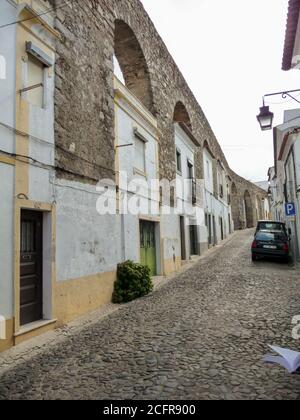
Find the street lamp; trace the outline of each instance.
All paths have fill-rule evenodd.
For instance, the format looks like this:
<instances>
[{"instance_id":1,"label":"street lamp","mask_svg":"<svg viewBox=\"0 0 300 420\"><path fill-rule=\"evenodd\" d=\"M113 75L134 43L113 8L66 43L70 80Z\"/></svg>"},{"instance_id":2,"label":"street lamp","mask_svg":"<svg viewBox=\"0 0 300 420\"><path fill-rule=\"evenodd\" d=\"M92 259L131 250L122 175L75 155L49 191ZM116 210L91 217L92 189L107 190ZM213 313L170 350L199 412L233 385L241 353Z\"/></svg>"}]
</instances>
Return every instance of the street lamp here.
<instances>
[{"instance_id":1,"label":"street lamp","mask_svg":"<svg viewBox=\"0 0 300 420\"><path fill-rule=\"evenodd\" d=\"M257 115L257 119L260 125L262 131L265 131L273 129L272 128L273 123L274 115L269 109L269 106L265 106L265 104L262 104L264 105L260 108L260 112L258 116Z\"/></svg>"},{"instance_id":2,"label":"street lamp","mask_svg":"<svg viewBox=\"0 0 300 420\"><path fill-rule=\"evenodd\" d=\"M300 92L300 89L296 89L298 90L293 90L274 93L264 95L263 98L263 105L260 109L260 113L257 117L257 119L260 125L262 131L271 130L273 125L274 114L270 111L269 106L265 106L265 99L266 97L275 96L281 95L284 100L288 97L300 104L300 101L295 98L295 97L291 95L291 93Z\"/></svg>"}]
</instances>

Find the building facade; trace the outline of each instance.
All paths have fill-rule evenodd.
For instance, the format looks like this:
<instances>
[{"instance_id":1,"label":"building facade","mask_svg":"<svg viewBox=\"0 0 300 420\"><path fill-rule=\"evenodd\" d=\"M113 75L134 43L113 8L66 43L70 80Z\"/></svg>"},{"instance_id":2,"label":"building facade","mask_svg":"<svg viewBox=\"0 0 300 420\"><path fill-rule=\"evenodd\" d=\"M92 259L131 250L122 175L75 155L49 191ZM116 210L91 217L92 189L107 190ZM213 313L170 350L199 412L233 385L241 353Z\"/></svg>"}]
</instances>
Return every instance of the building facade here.
<instances>
[{"instance_id":1,"label":"building facade","mask_svg":"<svg viewBox=\"0 0 300 420\"><path fill-rule=\"evenodd\" d=\"M263 190L240 177L231 170L205 116L142 6L138 0L98 2L87 0L62 5L53 0L3 0L0 4L0 62L1 66L0 89L0 229L1 243L0 262L3 275L0 279L0 320L5 319L6 339L0 339L0 351L24 340L72 320L111 301L118 263L130 259L149 265L152 275L165 275L179 270L183 262L196 255L203 254L207 248L227 237L233 230L254 227L257 217L257 203L266 195ZM114 54L124 75L125 86L114 78ZM169 203L165 205L166 195L159 184L164 180L172 184ZM187 189L182 196L177 181L186 181ZM126 212L126 198L136 211ZM178 148L181 152L181 172L178 166ZM189 202L191 213L182 206L183 202ZM113 204L113 209L105 209L106 203ZM203 188L198 188L197 179L203 182ZM149 188L149 181L158 181Z\"/></svg>"},{"instance_id":2,"label":"building facade","mask_svg":"<svg viewBox=\"0 0 300 420\"><path fill-rule=\"evenodd\" d=\"M118 187L118 204L116 220L119 220L121 227L121 261L131 260L141 263L150 267L152 276L162 275L168 262L162 259L161 244L161 224L159 204L160 199L158 186L155 180L159 180L158 156L159 140L159 134L156 120L142 104L119 80L115 78L115 95L116 143L115 147L116 153L116 183Z\"/></svg>"},{"instance_id":3,"label":"building facade","mask_svg":"<svg viewBox=\"0 0 300 420\"><path fill-rule=\"evenodd\" d=\"M287 226L291 231L292 235L292 242L293 252L296 258L299 258L300 242L299 243L300 233L300 220L299 216L300 204L300 138L299 134L300 120L300 110L290 110L285 112L284 117L284 123L274 128L274 144L275 166L269 169L270 192L272 213L275 220L286 222ZM286 208L287 204L292 204L295 209L294 214L289 215Z\"/></svg>"},{"instance_id":4,"label":"building facade","mask_svg":"<svg viewBox=\"0 0 300 420\"><path fill-rule=\"evenodd\" d=\"M205 145L203 152L204 178L204 198L205 222L208 248L209 247L215 246L233 232L234 228L233 225L231 204L230 191L230 179L221 162L217 161L216 166L216 170L214 173L214 164L215 160L207 145Z\"/></svg>"},{"instance_id":5,"label":"building facade","mask_svg":"<svg viewBox=\"0 0 300 420\"><path fill-rule=\"evenodd\" d=\"M293 69L300 69L300 4L299 0L289 0L288 5L288 11L284 49L282 65L282 70L287 71Z\"/></svg>"},{"instance_id":6,"label":"building facade","mask_svg":"<svg viewBox=\"0 0 300 420\"><path fill-rule=\"evenodd\" d=\"M276 184L272 191L279 195L284 207L279 215L286 221L292 232L292 239L294 255L299 259L300 253L300 232L299 227L300 223L299 212L299 199L300 189L299 185L300 179L299 166L300 156L299 137L298 132L300 128L300 111L297 109L290 111L286 111L284 117L284 124L277 127L274 131L275 172L274 180ZM283 55L282 68L285 71L300 69L300 2L297 0L289 0L285 39ZM296 212L295 216L287 217L285 206L286 203L292 203Z\"/></svg>"},{"instance_id":7,"label":"building facade","mask_svg":"<svg viewBox=\"0 0 300 420\"><path fill-rule=\"evenodd\" d=\"M53 287L55 276L52 263L55 247L55 208L52 185L54 162L54 77L55 43L60 36L54 28L54 20L50 13L43 17L38 16L46 6L45 2L20 2L6 1L1 3L1 24L17 21L21 22L1 29L1 53L6 59L6 77L0 81L1 108L1 158L0 162L1 178L1 238L6 244L6 251L1 251L1 265L4 269L4 274L1 278L1 314L6 318L6 340L0 340L0 349L22 341L27 332L25 326L37 320L45 320L36 328L45 330L53 321Z\"/></svg>"}]
</instances>

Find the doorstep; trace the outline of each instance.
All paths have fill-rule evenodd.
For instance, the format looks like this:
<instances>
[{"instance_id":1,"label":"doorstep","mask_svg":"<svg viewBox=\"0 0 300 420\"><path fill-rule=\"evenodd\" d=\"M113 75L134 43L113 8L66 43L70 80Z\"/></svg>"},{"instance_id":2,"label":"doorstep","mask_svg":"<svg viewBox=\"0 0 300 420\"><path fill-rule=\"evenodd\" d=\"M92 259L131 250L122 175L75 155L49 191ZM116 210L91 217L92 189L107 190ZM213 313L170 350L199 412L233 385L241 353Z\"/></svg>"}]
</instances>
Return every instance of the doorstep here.
<instances>
[{"instance_id":1,"label":"doorstep","mask_svg":"<svg viewBox=\"0 0 300 420\"><path fill-rule=\"evenodd\" d=\"M43 320L31 323L21 327L19 331L19 332L14 334L14 344L17 345L25 341L35 337L39 335L54 329L57 321L57 319L52 319L54 320Z\"/></svg>"}]
</instances>

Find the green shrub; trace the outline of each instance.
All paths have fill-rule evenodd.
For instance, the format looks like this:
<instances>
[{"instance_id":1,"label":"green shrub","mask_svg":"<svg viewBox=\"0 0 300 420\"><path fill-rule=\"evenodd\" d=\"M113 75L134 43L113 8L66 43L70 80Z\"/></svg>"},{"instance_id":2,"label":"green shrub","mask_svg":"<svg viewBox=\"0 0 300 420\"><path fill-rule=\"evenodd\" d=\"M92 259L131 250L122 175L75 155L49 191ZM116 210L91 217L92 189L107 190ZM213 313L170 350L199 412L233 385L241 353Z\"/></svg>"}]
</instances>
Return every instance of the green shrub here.
<instances>
[{"instance_id":1,"label":"green shrub","mask_svg":"<svg viewBox=\"0 0 300 420\"><path fill-rule=\"evenodd\" d=\"M153 289L153 285L150 274L150 269L143 265L135 263L131 261L127 261L118 265L117 274L117 279L115 283L113 297L113 303L124 303L129 302L141 297L149 294Z\"/></svg>"}]
</instances>

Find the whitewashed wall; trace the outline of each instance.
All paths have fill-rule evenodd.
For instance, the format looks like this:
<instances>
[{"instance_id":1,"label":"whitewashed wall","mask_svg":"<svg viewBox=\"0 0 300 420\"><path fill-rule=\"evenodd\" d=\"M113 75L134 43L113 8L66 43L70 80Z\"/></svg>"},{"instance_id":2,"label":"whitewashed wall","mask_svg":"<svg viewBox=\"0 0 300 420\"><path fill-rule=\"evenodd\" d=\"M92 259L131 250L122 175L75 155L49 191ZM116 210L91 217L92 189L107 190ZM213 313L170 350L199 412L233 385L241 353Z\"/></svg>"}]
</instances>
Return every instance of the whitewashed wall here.
<instances>
[{"instance_id":1,"label":"whitewashed wall","mask_svg":"<svg viewBox=\"0 0 300 420\"><path fill-rule=\"evenodd\" d=\"M224 195L223 199L219 197L216 199L213 193L213 169L212 157L208 151L204 148L203 155L204 168L205 184L205 192L204 209L205 213L209 214L215 217L216 235L217 242L221 241L221 226L219 222L219 218L222 217L223 221L223 227L224 237L227 237L230 233L230 227L232 231L234 224L233 224L231 207L228 203L227 198L226 181L225 172L220 175L222 183L224 190ZM208 228L206 228L206 243L208 236ZM209 171L207 168L207 161L209 164ZM212 223L212 236L213 234L213 221ZM229 216L230 218L230 224L229 221Z\"/></svg>"},{"instance_id":2,"label":"whitewashed wall","mask_svg":"<svg viewBox=\"0 0 300 420\"><path fill-rule=\"evenodd\" d=\"M15 62L16 50L15 46L16 38L16 26L14 25L1 29L0 44L0 55L5 58L6 70L6 79L0 79L0 122L13 127L15 126L15 75L16 69ZM0 3L0 25L15 21L17 16L16 7L14 7L12 3L6 0L2 0ZM15 151L14 137L14 133L5 128L0 125L0 149L12 153Z\"/></svg>"},{"instance_id":3,"label":"whitewashed wall","mask_svg":"<svg viewBox=\"0 0 300 420\"><path fill-rule=\"evenodd\" d=\"M129 203L141 199L145 208L139 213L131 214L129 209L128 214L120 215L121 230L119 242L121 243L121 258L118 262L130 259L140 263L140 241L139 220L144 217L151 218L155 221L159 220L159 191L157 185L154 191L151 192L152 182L159 180L158 167L158 135L157 128L152 124L153 116L148 115L148 111L144 109L143 105L117 80L115 80L116 87L122 90L123 96L117 98L115 107L116 117L116 152L118 179L121 197L120 205L126 195ZM135 130L145 138L145 173L142 174L136 171L135 164ZM157 243L157 267L159 273L161 256L160 251L160 229L156 229ZM133 195L132 188L137 189ZM151 209L156 210L152 215Z\"/></svg>"},{"instance_id":4,"label":"whitewashed wall","mask_svg":"<svg viewBox=\"0 0 300 420\"><path fill-rule=\"evenodd\" d=\"M121 261L121 244L120 217L116 215L100 215L96 210L98 195L95 187L80 183L61 180L56 180L56 186L55 186L57 206L57 241L56 250L57 280L62 281L80 278L101 273L115 271L117 263Z\"/></svg>"},{"instance_id":5,"label":"whitewashed wall","mask_svg":"<svg viewBox=\"0 0 300 420\"><path fill-rule=\"evenodd\" d=\"M181 258L181 251L180 228L180 222L179 215L175 214L169 215L161 215L161 234L163 246L163 256L164 260L173 260L175 264L175 260Z\"/></svg>"},{"instance_id":6,"label":"whitewashed wall","mask_svg":"<svg viewBox=\"0 0 300 420\"><path fill-rule=\"evenodd\" d=\"M14 180L15 178L14 167L0 162L0 241L1 245L0 250L0 314L7 319L12 319L14 310L13 305L13 275L14 255L13 251L14 247L13 241L14 235ZM16 29L15 24L1 30L0 43L0 54L2 57L2 65L5 60L5 74L0 75L6 77L0 79L0 122L5 124L11 127L15 127L15 62L16 48L15 50ZM5 152L11 153L15 153L15 137L14 132L0 125L0 149ZM0 1L0 25L15 21L17 16L16 9L12 3L5 0Z\"/></svg>"},{"instance_id":7,"label":"whitewashed wall","mask_svg":"<svg viewBox=\"0 0 300 420\"><path fill-rule=\"evenodd\" d=\"M29 131L32 137L30 139L30 156L37 160L43 164L53 167L55 162L54 139L54 86L55 80L53 67L51 70L45 69L45 83L44 92L45 100L44 107L40 108L31 104L29 106ZM49 202L53 202L53 194L52 179L54 171L46 168L38 168L34 166L30 166L30 181L29 185L30 199L36 201ZM27 63L23 63L23 69L24 85L26 85L26 73ZM26 92L23 97L26 99ZM54 61L55 55L52 56Z\"/></svg>"},{"instance_id":8,"label":"whitewashed wall","mask_svg":"<svg viewBox=\"0 0 300 420\"><path fill-rule=\"evenodd\" d=\"M197 151L197 147L179 125L175 123L175 142L176 150L180 151L181 155L181 172L177 172L177 179L183 187L182 191L177 191L177 201L179 209L183 209L181 214L185 219L186 224L185 229L186 254L188 259L190 256L190 232L189 221L193 220L197 227L198 235L198 245L201 252L202 248L201 243L207 243L206 239L204 222L203 199L201 195L197 197L197 202L195 207L194 205L195 215L191 217L189 208L191 208L191 187L183 181L189 180L188 161L192 163L194 168L194 172L193 176L195 177L195 154ZM202 188L199 192L203 193ZM189 207L185 208L186 204Z\"/></svg>"},{"instance_id":9,"label":"whitewashed wall","mask_svg":"<svg viewBox=\"0 0 300 420\"><path fill-rule=\"evenodd\" d=\"M1 272L0 279L0 315L4 316L8 319L11 319L13 314L13 275L14 255L13 251L14 213L14 167L12 166L0 163L0 237L1 241L0 254L0 268Z\"/></svg>"},{"instance_id":10,"label":"whitewashed wall","mask_svg":"<svg viewBox=\"0 0 300 420\"><path fill-rule=\"evenodd\" d=\"M296 193L296 210L297 214L296 215L296 219L298 246L298 251L300 255L300 138L299 134L296 135L294 146L295 165L296 179L296 184L297 188Z\"/></svg>"}]
</instances>

